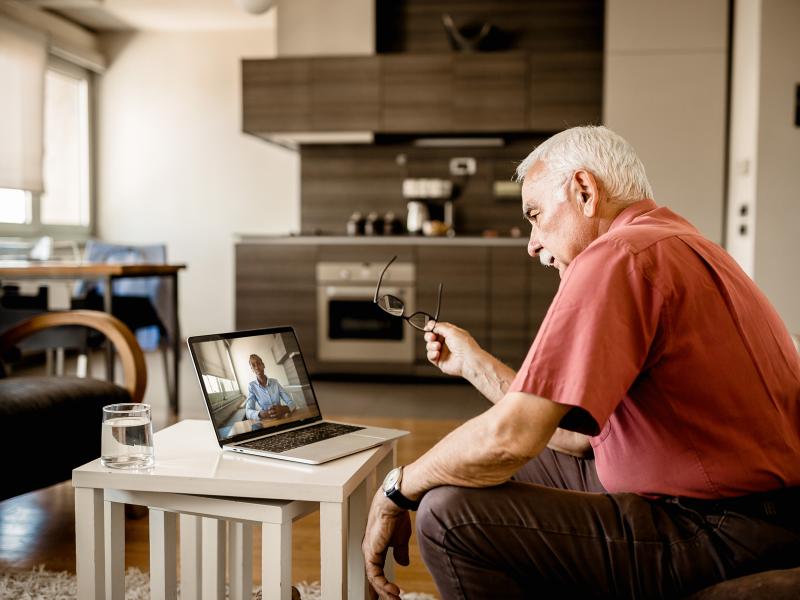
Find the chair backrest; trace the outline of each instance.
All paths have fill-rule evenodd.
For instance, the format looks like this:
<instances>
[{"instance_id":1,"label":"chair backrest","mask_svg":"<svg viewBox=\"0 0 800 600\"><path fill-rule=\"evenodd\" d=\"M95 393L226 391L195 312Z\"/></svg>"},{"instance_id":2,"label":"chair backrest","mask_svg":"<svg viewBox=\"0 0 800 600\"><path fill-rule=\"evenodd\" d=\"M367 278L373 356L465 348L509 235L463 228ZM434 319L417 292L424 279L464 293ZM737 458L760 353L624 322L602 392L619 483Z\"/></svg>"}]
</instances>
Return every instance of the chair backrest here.
<instances>
[{"instance_id":1,"label":"chair backrest","mask_svg":"<svg viewBox=\"0 0 800 600\"><path fill-rule=\"evenodd\" d=\"M153 264L165 264L167 259L166 244L137 245L109 243L91 239L86 242L83 261L92 263ZM138 277L134 278L120 278L113 281L113 296L133 296L149 298L159 318L171 336L174 331L174 319L170 310L172 293L170 281L160 277ZM143 348L153 349L158 346L159 335L156 327L138 329L136 335ZM104 286L102 282L94 281L82 281L76 284L73 296L81 297L93 291L100 295L104 294Z\"/></svg>"},{"instance_id":2,"label":"chair backrest","mask_svg":"<svg viewBox=\"0 0 800 600\"><path fill-rule=\"evenodd\" d=\"M89 263L107 263L140 264L148 263L161 264L166 263L166 248L165 244L147 245L131 245L108 243L90 239L86 243L83 260ZM126 278L115 280L112 294L122 296L149 296L157 303L160 278ZM104 291L102 282L82 281L76 285L74 296L84 296L91 288L101 295Z\"/></svg>"}]
</instances>

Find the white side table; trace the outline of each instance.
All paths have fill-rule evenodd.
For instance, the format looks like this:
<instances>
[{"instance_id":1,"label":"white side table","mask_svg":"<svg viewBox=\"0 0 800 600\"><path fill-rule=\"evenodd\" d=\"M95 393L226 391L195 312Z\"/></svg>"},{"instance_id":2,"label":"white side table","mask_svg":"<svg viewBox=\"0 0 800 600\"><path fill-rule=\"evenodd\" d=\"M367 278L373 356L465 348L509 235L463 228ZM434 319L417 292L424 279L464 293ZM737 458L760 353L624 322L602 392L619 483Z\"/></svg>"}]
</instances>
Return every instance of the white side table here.
<instances>
[{"instance_id":1,"label":"white side table","mask_svg":"<svg viewBox=\"0 0 800 600\"><path fill-rule=\"evenodd\" d=\"M292 520L320 508L321 579L323 600L368 597L361 546L370 496L383 476L395 465L395 441L326 464L313 466L220 451L211 424L206 421L183 421L154 435L156 466L148 473L104 468L98 459L74 470L78 596L83 600L124 597L124 502L150 506L151 582L152 598L174 598L176 565L176 521L180 513L182 599L196 597L221 599L224 588L225 520L229 523L230 564L236 566L229 575L231 591L246 598L253 561L249 551L253 523L262 523L262 571L264 598L289 598L290 590Z\"/></svg>"}]
</instances>

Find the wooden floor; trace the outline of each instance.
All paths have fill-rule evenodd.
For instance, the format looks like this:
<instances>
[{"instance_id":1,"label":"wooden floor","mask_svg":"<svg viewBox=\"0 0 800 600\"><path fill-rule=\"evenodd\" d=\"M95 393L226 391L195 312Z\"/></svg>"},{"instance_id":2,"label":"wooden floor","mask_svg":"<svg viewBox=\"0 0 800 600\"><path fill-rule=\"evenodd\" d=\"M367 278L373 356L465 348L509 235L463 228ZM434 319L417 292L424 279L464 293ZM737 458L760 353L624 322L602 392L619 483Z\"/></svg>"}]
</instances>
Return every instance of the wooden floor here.
<instances>
[{"instance_id":1,"label":"wooden floor","mask_svg":"<svg viewBox=\"0 0 800 600\"><path fill-rule=\"evenodd\" d=\"M29 569L40 564L49 570L75 571L74 505L72 488L69 481L56 486L0 502L0 569ZM412 434L400 440L398 448L398 464L407 464L423 453L462 421L456 420L432 420L339 415L334 418L409 430ZM318 512L295 523L293 545L293 581L318 581L320 571ZM148 570L148 522L146 516L138 519L126 518L126 565ZM411 566L397 568L397 581L403 590L421 592L436 593L435 587L420 558L414 535L411 550ZM255 535L254 564L254 580L260 584L260 535Z\"/></svg>"}]
</instances>

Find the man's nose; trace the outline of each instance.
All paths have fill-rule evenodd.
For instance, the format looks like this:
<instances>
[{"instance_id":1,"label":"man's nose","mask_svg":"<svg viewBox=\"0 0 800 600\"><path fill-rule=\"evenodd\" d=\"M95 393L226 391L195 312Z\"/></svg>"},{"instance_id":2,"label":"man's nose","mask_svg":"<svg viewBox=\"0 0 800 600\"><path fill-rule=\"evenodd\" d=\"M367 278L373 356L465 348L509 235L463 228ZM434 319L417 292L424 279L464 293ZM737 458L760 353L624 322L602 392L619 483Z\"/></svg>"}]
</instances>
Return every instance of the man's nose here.
<instances>
[{"instance_id":1,"label":"man's nose","mask_svg":"<svg viewBox=\"0 0 800 600\"><path fill-rule=\"evenodd\" d=\"M541 248L541 245L536 238L532 231L527 247L527 251L529 255L533 258L535 258Z\"/></svg>"}]
</instances>

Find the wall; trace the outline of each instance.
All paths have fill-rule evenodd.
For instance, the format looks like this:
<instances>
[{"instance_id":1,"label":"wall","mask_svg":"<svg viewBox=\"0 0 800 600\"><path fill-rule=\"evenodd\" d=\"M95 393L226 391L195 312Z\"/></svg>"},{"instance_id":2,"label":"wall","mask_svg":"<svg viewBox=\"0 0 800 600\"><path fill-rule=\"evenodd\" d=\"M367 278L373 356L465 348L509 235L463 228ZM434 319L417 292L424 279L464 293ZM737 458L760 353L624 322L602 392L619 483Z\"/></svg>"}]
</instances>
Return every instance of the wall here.
<instances>
[{"instance_id":1,"label":"wall","mask_svg":"<svg viewBox=\"0 0 800 600\"><path fill-rule=\"evenodd\" d=\"M794 125L795 88L800 82L800 39L796 31L800 18L800 3L795 0L761 0L761 42L759 50L760 74L758 109L758 136L756 162L757 175L754 262L754 279L775 305L791 332L800 334L800 276L798 276L800 227L800 195L797 184L797 172L800 165L800 129Z\"/></svg>"},{"instance_id":2,"label":"wall","mask_svg":"<svg viewBox=\"0 0 800 600\"><path fill-rule=\"evenodd\" d=\"M747 274L753 277L755 242L756 155L759 125L758 121L761 29L761 5L759 1L746 0L734 3L734 15L732 47L731 104L729 143L728 198L727 215L726 248Z\"/></svg>"},{"instance_id":3,"label":"wall","mask_svg":"<svg viewBox=\"0 0 800 600\"><path fill-rule=\"evenodd\" d=\"M102 239L127 243L167 243L169 261L187 264L187 270L180 274L180 313L183 336L234 329L234 236L238 233L282 233L299 228L299 155L241 133L241 87L239 62L242 57L275 56L275 31L250 31L114 34L102 37L111 65L98 84L98 234ZM185 378L184 390L194 384Z\"/></svg>"},{"instance_id":4,"label":"wall","mask_svg":"<svg viewBox=\"0 0 800 600\"><path fill-rule=\"evenodd\" d=\"M302 195L301 217L303 230L307 232L318 230L324 233L344 234L346 222L353 211L360 211L365 218L372 210L382 216L392 210L405 226L408 202L402 196L403 178L439 178L452 180L462 191L454 203L455 229L459 234L476 235L487 229L495 229L502 235L508 235L511 227L521 228L524 236L529 231L521 217L519 194L506 198L495 198L493 188L494 181L509 182L513 178L516 166L543 138L539 137L516 141L501 147L454 147L440 148L418 147L407 144L390 144L374 146L307 146L302 149L301 191ZM476 174L465 179L449 175L449 160L455 157L471 157L476 159ZM442 203L431 203L431 218L443 219ZM398 164L397 156L405 156L405 164Z\"/></svg>"},{"instance_id":5,"label":"wall","mask_svg":"<svg viewBox=\"0 0 800 600\"><path fill-rule=\"evenodd\" d=\"M669 2L654 0L608 0L606 4L606 54L604 88L604 123L630 141L642 159L653 187L656 201L671 208L688 219L713 241L721 242L723 228L728 36L728 0L676 0Z\"/></svg>"},{"instance_id":6,"label":"wall","mask_svg":"<svg viewBox=\"0 0 800 600\"><path fill-rule=\"evenodd\" d=\"M375 0L280 0L277 4L277 53L279 57L334 55L370 55L375 53Z\"/></svg>"}]
</instances>

